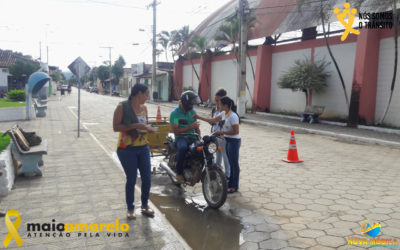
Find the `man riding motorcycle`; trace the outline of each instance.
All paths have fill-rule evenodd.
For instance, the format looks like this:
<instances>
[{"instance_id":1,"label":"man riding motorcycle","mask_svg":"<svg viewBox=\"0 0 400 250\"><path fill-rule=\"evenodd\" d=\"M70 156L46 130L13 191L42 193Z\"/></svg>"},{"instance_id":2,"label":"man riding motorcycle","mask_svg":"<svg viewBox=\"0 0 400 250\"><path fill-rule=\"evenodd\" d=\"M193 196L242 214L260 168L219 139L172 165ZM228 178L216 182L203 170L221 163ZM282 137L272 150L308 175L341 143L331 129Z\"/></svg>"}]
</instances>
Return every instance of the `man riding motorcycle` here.
<instances>
[{"instance_id":1,"label":"man riding motorcycle","mask_svg":"<svg viewBox=\"0 0 400 250\"><path fill-rule=\"evenodd\" d=\"M200 123L193 117L196 113L192 106L198 102L198 96L192 91L186 91L181 94L179 106L175 110L171 112L170 117L170 121L172 129L175 135L175 139L177 150L177 162L176 166L177 170L177 174L176 178L178 183L184 183L183 170L184 166L183 166L189 143L192 138L188 135L182 135L184 134L193 133L195 132L200 135L200 128L199 130ZM178 120L186 120L185 124L184 124Z\"/></svg>"}]
</instances>

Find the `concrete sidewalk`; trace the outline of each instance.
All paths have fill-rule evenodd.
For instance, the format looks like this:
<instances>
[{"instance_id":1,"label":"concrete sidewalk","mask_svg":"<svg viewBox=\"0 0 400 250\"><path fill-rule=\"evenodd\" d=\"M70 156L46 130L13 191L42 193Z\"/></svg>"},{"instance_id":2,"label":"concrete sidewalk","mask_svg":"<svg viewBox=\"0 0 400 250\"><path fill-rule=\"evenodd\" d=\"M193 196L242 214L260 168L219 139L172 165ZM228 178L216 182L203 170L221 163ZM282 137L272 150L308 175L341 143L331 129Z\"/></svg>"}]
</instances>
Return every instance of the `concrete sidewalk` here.
<instances>
[{"instance_id":1,"label":"concrete sidewalk","mask_svg":"<svg viewBox=\"0 0 400 250\"><path fill-rule=\"evenodd\" d=\"M346 127L344 123L327 122L321 121L323 122L315 124L303 123L300 122L300 117L297 118L292 116L274 115L275 114L257 112L256 114L246 113L245 117L240 120L245 123L263 126L267 126L281 128L285 130L294 130L297 132L307 133L335 137L341 140L352 142L368 143L400 148L400 130L382 128L370 126L360 126L357 128ZM210 116L211 112L211 108L195 107L197 111L204 115ZM178 103L153 103L170 107L176 107Z\"/></svg>"},{"instance_id":2,"label":"concrete sidewalk","mask_svg":"<svg viewBox=\"0 0 400 250\"><path fill-rule=\"evenodd\" d=\"M14 188L6 197L0 198L0 210L17 210L21 217L21 224L18 231L23 241L22 247L18 248L16 243L13 239L8 248L25 249L130 249L134 248L143 249L185 249L189 248L164 217L157 211L155 218L149 218L142 216L138 210L136 221L126 220L125 187L125 175L115 163L104 151L88 131L81 129L80 138L77 138L77 120L58 97L53 96L49 98L47 116L30 121L6 122L0 123L0 131L4 131L17 124L27 131L35 131L39 135L48 140L48 155L44 155L43 177L16 177ZM61 237L58 231L55 236L51 233L50 237L45 235L28 237L27 223L65 223L116 223L117 218L120 224L125 223L129 225L129 229L126 233L109 235L105 232L81 234L72 231L68 238L65 231ZM8 233L2 217L0 225L0 243L3 248L2 243ZM136 192L136 208L140 207L140 196Z\"/></svg>"}]
</instances>

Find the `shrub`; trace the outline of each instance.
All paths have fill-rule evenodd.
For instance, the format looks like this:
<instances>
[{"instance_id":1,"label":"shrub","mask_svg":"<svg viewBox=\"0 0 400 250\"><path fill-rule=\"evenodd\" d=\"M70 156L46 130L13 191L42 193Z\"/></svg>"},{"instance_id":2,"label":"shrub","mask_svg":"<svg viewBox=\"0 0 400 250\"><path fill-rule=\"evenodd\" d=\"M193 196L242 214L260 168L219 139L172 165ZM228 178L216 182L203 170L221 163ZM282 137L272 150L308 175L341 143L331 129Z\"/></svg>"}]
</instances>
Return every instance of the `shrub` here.
<instances>
[{"instance_id":1,"label":"shrub","mask_svg":"<svg viewBox=\"0 0 400 250\"><path fill-rule=\"evenodd\" d=\"M3 133L0 132L0 154L10 143L10 137L11 136L7 135L4 137L2 137Z\"/></svg>"},{"instance_id":2,"label":"shrub","mask_svg":"<svg viewBox=\"0 0 400 250\"><path fill-rule=\"evenodd\" d=\"M26 96L25 95L25 90L12 90L8 92L8 98L13 101L25 101Z\"/></svg>"},{"instance_id":3,"label":"shrub","mask_svg":"<svg viewBox=\"0 0 400 250\"><path fill-rule=\"evenodd\" d=\"M289 88L295 91L301 91L305 93L306 97L306 103L308 106L308 96L311 89L318 93L322 91L327 85L327 79L330 75L330 73L326 71L327 66L330 64L323 59L319 61L313 62L307 58L303 60L296 60L293 66L290 67L288 71L283 74L279 79L277 83L280 88Z\"/></svg>"},{"instance_id":4,"label":"shrub","mask_svg":"<svg viewBox=\"0 0 400 250\"><path fill-rule=\"evenodd\" d=\"M194 90L193 87L189 86L185 87L183 87L183 91L193 91Z\"/></svg>"}]
</instances>

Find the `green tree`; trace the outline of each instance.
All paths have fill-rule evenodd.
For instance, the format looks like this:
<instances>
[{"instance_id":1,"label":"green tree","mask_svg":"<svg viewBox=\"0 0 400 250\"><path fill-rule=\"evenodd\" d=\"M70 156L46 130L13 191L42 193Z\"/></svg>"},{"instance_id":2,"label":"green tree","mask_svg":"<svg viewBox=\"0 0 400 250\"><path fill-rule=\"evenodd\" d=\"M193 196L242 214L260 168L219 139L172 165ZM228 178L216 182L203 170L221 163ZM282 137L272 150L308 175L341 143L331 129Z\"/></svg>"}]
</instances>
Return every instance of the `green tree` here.
<instances>
[{"instance_id":1,"label":"green tree","mask_svg":"<svg viewBox=\"0 0 400 250\"><path fill-rule=\"evenodd\" d=\"M301 91L305 93L306 101L306 105L308 105L308 97L311 89L312 90L318 93L321 91L327 86L326 82L331 73L326 72L326 67L330 64L324 60L322 60L314 62L307 58L302 60L296 60L293 66L286 72L280 77L277 83L280 88L289 88L295 91Z\"/></svg>"},{"instance_id":2,"label":"green tree","mask_svg":"<svg viewBox=\"0 0 400 250\"><path fill-rule=\"evenodd\" d=\"M77 77L74 75L72 76L68 79L68 84L73 85L77 85L78 81Z\"/></svg>"},{"instance_id":3,"label":"green tree","mask_svg":"<svg viewBox=\"0 0 400 250\"><path fill-rule=\"evenodd\" d=\"M93 68L92 68L89 74L89 75L90 86L93 86L96 81L98 77L97 74L98 69L99 68L95 67Z\"/></svg>"},{"instance_id":4,"label":"green tree","mask_svg":"<svg viewBox=\"0 0 400 250\"><path fill-rule=\"evenodd\" d=\"M120 55L118 59L117 59L112 67L112 72L115 78L117 84L119 83L120 77L121 79L124 73L124 69L123 69L126 63L125 62L124 58L121 56Z\"/></svg>"},{"instance_id":5,"label":"green tree","mask_svg":"<svg viewBox=\"0 0 400 250\"><path fill-rule=\"evenodd\" d=\"M106 79L110 78L110 68L108 66L103 65L99 66L99 67L97 71L97 75L101 82L103 83Z\"/></svg>"},{"instance_id":6,"label":"green tree","mask_svg":"<svg viewBox=\"0 0 400 250\"><path fill-rule=\"evenodd\" d=\"M239 40L239 20L238 16L233 16L229 21L229 22L219 27L217 32L215 38L216 41L224 43L225 45L232 44L232 50L236 57L237 57L237 44ZM247 23L248 29L253 29L257 20L254 14L250 13Z\"/></svg>"},{"instance_id":7,"label":"green tree","mask_svg":"<svg viewBox=\"0 0 400 250\"><path fill-rule=\"evenodd\" d=\"M160 44L163 49L163 50L165 54L165 58L167 62L168 60L168 51L171 40L171 36L169 32L167 31L162 31L157 35L158 37L158 44Z\"/></svg>"},{"instance_id":8,"label":"green tree","mask_svg":"<svg viewBox=\"0 0 400 250\"><path fill-rule=\"evenodd\" d=\"M60 81L61 79L61 74L57 71L53 71L51 75L52 80L56 82Z\"/></svg>"},{"instance_id":9,"label":"green tree","mask_svg":"<svg viewBox=\"0 0 400 250\"><path fill-rule=\"evenodd\" d=\"M22 83L26 83L28 78L30 75L38 70L39 70L40 66L39 65L32 62L27 61L17 60L14 64L9 67L9 71L11 75L12 75L18 80L24 82Z\"/></svg>"},{"instance_id":10,"label":"green tree","mask_svg":"<svg viewBox=\"0 0 400 250\"><path fill-rule=\"evenodd\" d=\"M190 32L189 27L187 24L186 26L184 26L180 29L171 31L170 36L171 38L170 47L174 58L179 55L179 54L184 47L189 45L189 40L192 32Z\"/></svg>"},{"instance_id":11,"label":"green tree","mask_svg":"<svg viewBox=\"0 0 400 250\"><path fill-rule=\"evenodd\" d=\"M189 57L192 65L193 70L194 70L197 77L199 79L198 73L197 72L194 66L192 61L192 57L193 53L190 53L191 50L197 51L199 52L201 57L204 58L211 56L212 52L208 49L207 49L209 44L208 40L204 37L195 36L192 40L189 47ZM206 74L206 82L209 87L210 92L208 94L209 101L211 101L211 89L209 77L206 70L205 70ZM201 88L199 87L198 91L198 95L200 96Z\"/></svg>"}]
</instances>

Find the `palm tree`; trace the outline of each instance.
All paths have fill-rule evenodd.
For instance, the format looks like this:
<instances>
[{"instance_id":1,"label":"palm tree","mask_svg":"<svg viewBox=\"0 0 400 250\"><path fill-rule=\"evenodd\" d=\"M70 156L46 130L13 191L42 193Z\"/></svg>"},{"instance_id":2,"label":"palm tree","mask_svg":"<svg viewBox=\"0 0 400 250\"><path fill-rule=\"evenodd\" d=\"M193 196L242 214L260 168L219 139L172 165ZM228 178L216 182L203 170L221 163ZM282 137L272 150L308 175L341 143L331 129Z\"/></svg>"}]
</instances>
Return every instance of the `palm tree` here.
<instances>
[{"instance_id":1,"label":"palm tree","mask_svg":"<svg viewBox=\"0 0 400 250\"><path fill-rule=\"evenodd\" d=\"M228 24L223 25L219 27L215 37L215 41L222 42L227 45L228 44L232 44L233 47L232 50L237 62L238 62L238 53L236 44L239 40L240 31L239 26L239 21L240 21L238 16L233 16L228 22ZM250 29L254 28L257 18L250 12L247 22L248 29ZM254 80L255 78L255 74L253 65L249 55L248 53L247 56L249 59L251 65L253 76ZM246 80L246 86L249 93L250 97L253 101L252 95Z\"/></svg>"},{"instance_id":2,"label":"palm tree","mask_svg":"<svg viewBox=\"0 0 400 250\"><path fill-rule=\"evenodd\" d=\"M204 58L205 58L209 57L212 53L208 48L209 42L205 37L201 37L197 36L193 38L190 44L189 48L194 49L194 50L199 52L201 57ZM206 73L206 82L209 87L208 100L211 101L211 88L208 73L207 75L207 71L205 71ZM201 89L201 85L199 85L198 94L200 96ZM195 71L197 76L198 76L196 71L192 62L192 66Z\"/></svg>"},{"instance_id":3,"label":"palm tree","mask_svg":"<svg viewBox=\"0 0 400 250\"><path fill-rule=\"evenodd\" d=\"M170 32L170 48L172 52L173 56L173 57L178 56L181 51L188 42L191 35L191 33L187 24L185 27L184 25L181 29L177 30L174 30Z\"/></svg>"},{"instance_id":4,"label":"palm tree","mask_svg":"<svg viewBox=\"0 0 400 250\"><path fill-rule=\"evenodd\" d=\"M228 23L219 27L215 37L215 40L226 44L232 44L233 47L232 50L236 57L237 59L237 47L236 43L238 43L239 39L240 30L239 27L239 16L235 16L228 20ZM248 30L254 28L255 24L257 20L255 16L251 13L250 14L247 21Z\"/></svg>"},{"instance_id":5,"label":"palm tree","mask_svg":"<svg viewBox=\"0 0 400 250\"><path fill-rule=\"evenodd\" d=\"M171 39L170 33L167 31L162 31L157 35L158 37L158 42L162 47L165 54L166 61L168 61L168 49L170 45Z\"/></svg>"}]
</instances>

